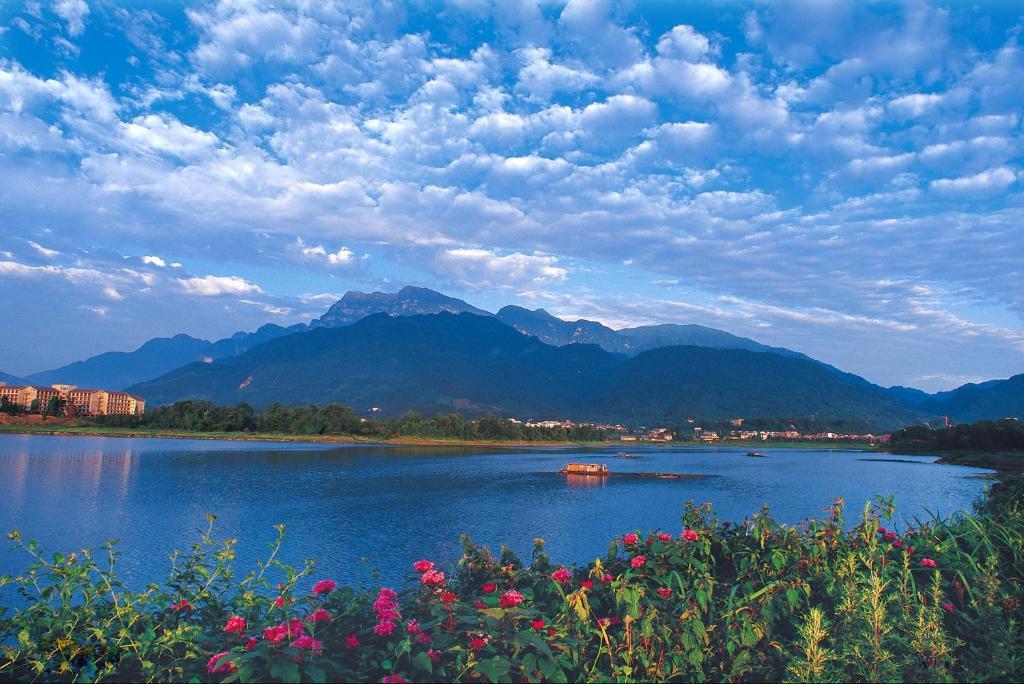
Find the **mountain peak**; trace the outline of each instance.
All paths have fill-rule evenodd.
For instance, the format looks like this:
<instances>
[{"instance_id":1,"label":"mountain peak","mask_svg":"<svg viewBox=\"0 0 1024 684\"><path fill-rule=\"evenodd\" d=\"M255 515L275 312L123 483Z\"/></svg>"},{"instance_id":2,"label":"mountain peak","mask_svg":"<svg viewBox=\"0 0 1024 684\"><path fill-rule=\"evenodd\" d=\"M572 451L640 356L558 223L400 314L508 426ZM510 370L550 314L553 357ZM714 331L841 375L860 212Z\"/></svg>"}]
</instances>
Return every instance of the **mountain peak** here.
<instances>
[{"instance_id":1,"label":"mountain peak","mask_svg":"<svg viewBox=\"0 0 1024 684\"><path fill-rule=\"evenodd\" d=\"M314 327L336 327L348 325L373 314L383 313L392 316L406 316L446 312L453 313L470 313L478 315L490 316L490 313L473 306L462 300L447 296L432 289L414 286L404 286L397 292L392 293L375 291L370 293L355 291L349 291L322 316L311 324Z\"/></svg>"}]
</instances>

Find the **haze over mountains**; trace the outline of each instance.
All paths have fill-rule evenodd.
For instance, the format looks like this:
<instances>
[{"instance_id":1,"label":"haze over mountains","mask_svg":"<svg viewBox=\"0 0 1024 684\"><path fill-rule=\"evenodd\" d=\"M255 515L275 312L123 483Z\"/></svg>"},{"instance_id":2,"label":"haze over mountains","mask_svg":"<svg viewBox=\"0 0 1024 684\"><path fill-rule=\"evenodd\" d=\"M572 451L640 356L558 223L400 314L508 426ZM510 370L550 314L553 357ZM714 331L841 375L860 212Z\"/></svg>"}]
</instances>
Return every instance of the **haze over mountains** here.
<instances>
[{"instance_id":1,"label":"haze over mountains","mask_svg":"<svg viewBox=\"0 0 1024 684\"><path fill-rule=\"evenodd\" d=\"M394 293L348 292L318 319L286 328L272 324L214 342L183 335L151 340L133 352L110 352L22 379L35 384L65 383L133 390L154 404L199 397L223 401L306 403L388 404L387 409L450 410L539 415L545 411L612 420L670 420L689 411L702 417L803 415L813 413L886 425L918 421L926 416L947 415L959 421L1024 414L1024 376L972 385L932 395L903 386L885 389L792 350L770 346L706 326L669 324L615 329L589 320L564 321L542 310L507 305L494 314L427 288L405 287ZM377 340L360 341L361 332L323 337L323 332L353 326L373 316ZM431 316L439 320L421 329L400 319L444 313L468 316ZM428 332L435 336L412 350L398 335ZM449 345L461 334L478 346L430 350L429 343ZM344 364L321 345L339 344L353 353ZM253 379L242 392L236 371L246 367ZM522 366L518 353L547 361ZM521 338L539 346L519 348L507 342ZM518 385L498 374L516 373ZM478 362L493 353L492 368ZM487 320L486 328L475 327L475 319ZM401 357L387 362L383 352ZM436 363L443 378L433 376ZM543 397L544 391L564 396ZM413 357L418 364L401 365ZM847 414L831 413L841 407Z\"/></svg>"}]
</instances>

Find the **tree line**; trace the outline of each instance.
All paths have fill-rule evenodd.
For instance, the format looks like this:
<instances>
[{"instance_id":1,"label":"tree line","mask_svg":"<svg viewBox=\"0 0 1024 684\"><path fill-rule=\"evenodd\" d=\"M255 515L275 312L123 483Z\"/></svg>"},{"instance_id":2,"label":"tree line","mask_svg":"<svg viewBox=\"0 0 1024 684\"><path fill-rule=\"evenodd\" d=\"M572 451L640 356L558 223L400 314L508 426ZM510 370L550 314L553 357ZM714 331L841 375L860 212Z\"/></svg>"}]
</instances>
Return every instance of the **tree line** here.
<instances>
[{"instance_id":1,"label":"tree line","mask_svg":"<svg viewBox=\"0 0 1024 684\"><path fill-rule=\"evenodd\" d=\"M897 448L916 448L943 451L962 451L983 452L1024 451L1024 424L1015 419L1002 419L1000 420L983 420L970 424L962 424L940 429L933 429L927 426L919 425L908 427L892 433L889 446Z\"/></svg>"},{"instance_id":2,"label":"tree line","mask_svg":"<svg viewBox=\"0 0 1024 684\"><path fill-rule=\"evenodd\" d=\"M607 434L593 427L551 428L529 427L522 423L489 415L470 420L457 413L440 414L428 419L413 410L397 418L373 419L360 418L351 408L336 403L321 407L314 405L287 407L275 402L262 412L245 403L223 406L206 401L194 400L148 409L142 416L109 415L90 418L95 425L209 432L273 433L309 436L320 435L349 435L376 438L413 437L472 440L535 441L601 441L607 439Z\"/></svg>"}]
</instances>

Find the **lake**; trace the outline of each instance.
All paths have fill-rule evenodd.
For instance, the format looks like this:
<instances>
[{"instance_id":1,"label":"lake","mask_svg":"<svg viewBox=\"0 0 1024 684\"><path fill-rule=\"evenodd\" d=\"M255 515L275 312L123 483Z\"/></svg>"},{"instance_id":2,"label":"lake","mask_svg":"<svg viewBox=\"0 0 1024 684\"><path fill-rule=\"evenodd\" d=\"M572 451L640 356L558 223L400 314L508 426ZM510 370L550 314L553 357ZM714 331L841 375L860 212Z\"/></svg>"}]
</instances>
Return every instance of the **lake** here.
<instances>
[{"instance_id":1,"label":"lake","mask_svg":"<svg viewBox=\"0 0 1024 684\"><path fill-rule=\"evenodd\" d=\"M749 458L744 447L628 446L637 459L616 459L619 448L442 448L162 439L0 435L0 528L17 528L50 551L100 546L106 538L119 538L124 577L133 588L167 576L167 554L195 540L208 512L217 515L216 536L238 538L239 575L265 554L278 522L288 526L283 560L297 564L306 557L319 559L317 575L352 583L370 583L376 569L386 583L401 584L413 562L424 557L446 565L458 559L460 532L497 551L503 542L528 560L535 536L544 538L553 561L582 563L604 554L611 539L627 531L658 528L678 533L681 507L688 500L713 502L720 519L739 521L767 504L778 520L791 523L819 514L836 497L845 497L851 520L875 494L894 494L902 524L916 516L949 515L968 508L987 486L979 469L933 463L934 457L878 455L848 450L764 448L765 458ZM556 471L569 461L606 463L613 473L646 472L693 473L712 478L668 480L613 475L607 479L575 478L571 481ZM20 554L0 553L0 574L23 570L28 560Z\"/></svg>"}]
</instances>

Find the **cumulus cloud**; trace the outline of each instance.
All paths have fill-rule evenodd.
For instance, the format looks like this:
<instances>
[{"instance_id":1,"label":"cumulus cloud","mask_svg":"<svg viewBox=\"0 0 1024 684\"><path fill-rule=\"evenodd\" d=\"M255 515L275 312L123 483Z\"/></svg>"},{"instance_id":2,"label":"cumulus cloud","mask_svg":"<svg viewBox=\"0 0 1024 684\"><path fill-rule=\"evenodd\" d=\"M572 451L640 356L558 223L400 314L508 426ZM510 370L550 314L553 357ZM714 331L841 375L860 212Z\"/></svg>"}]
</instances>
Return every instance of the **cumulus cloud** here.
<instances>
[{"instance_id":1,"label":"cumulus cloud","mask_svg":"<svg viewBox=\"0 0 1024 684\"><path fill-rule=\"evenodd\" d=\"M466 284L493 289L515 288L557 283L566 279L569 270L559 265L556 257L535 254L529 255L518 252L502 255L495 251L477 248L455 248L442 251L436 260L444 276Z\"/></svg>"},{"instance_id":2,"label":"cumulus cloud","mask_svg":"<svg viewBox=\"0 0 1024 684\"><path fill-rule=\"evenodd\" d=\"M932 181L931 188L941 193L957 195L988 194L1003 191L1017 180L1016 174L1009 168L1003 166L994 168L969 176L954 178L945 178Z\"/></svg>"},{"instance_id":3,"label":"cumulus cloud","mask_svg":"<svg viewBox=\"0 0 1024 684\"><path fill-rule=\"evenodd\" d=\"M90 10L86 0L56 0L53 7L55 13L64 20L67 32L70 36L75 37L79 35L84 31L86 18Z\"/></svg>"},{"instance_id":4,"label":"cumulus cloud","mask_svg":"<svg viewBox=\"0 0 1024 684\"><path fill-rule=\"evenodd\" d=\"M262 294L263 290L257 285L237 276L220 276L208 275L177 279L178 284L186 293L206 297L224 295Z\"/></svg>"}]
</instances>

